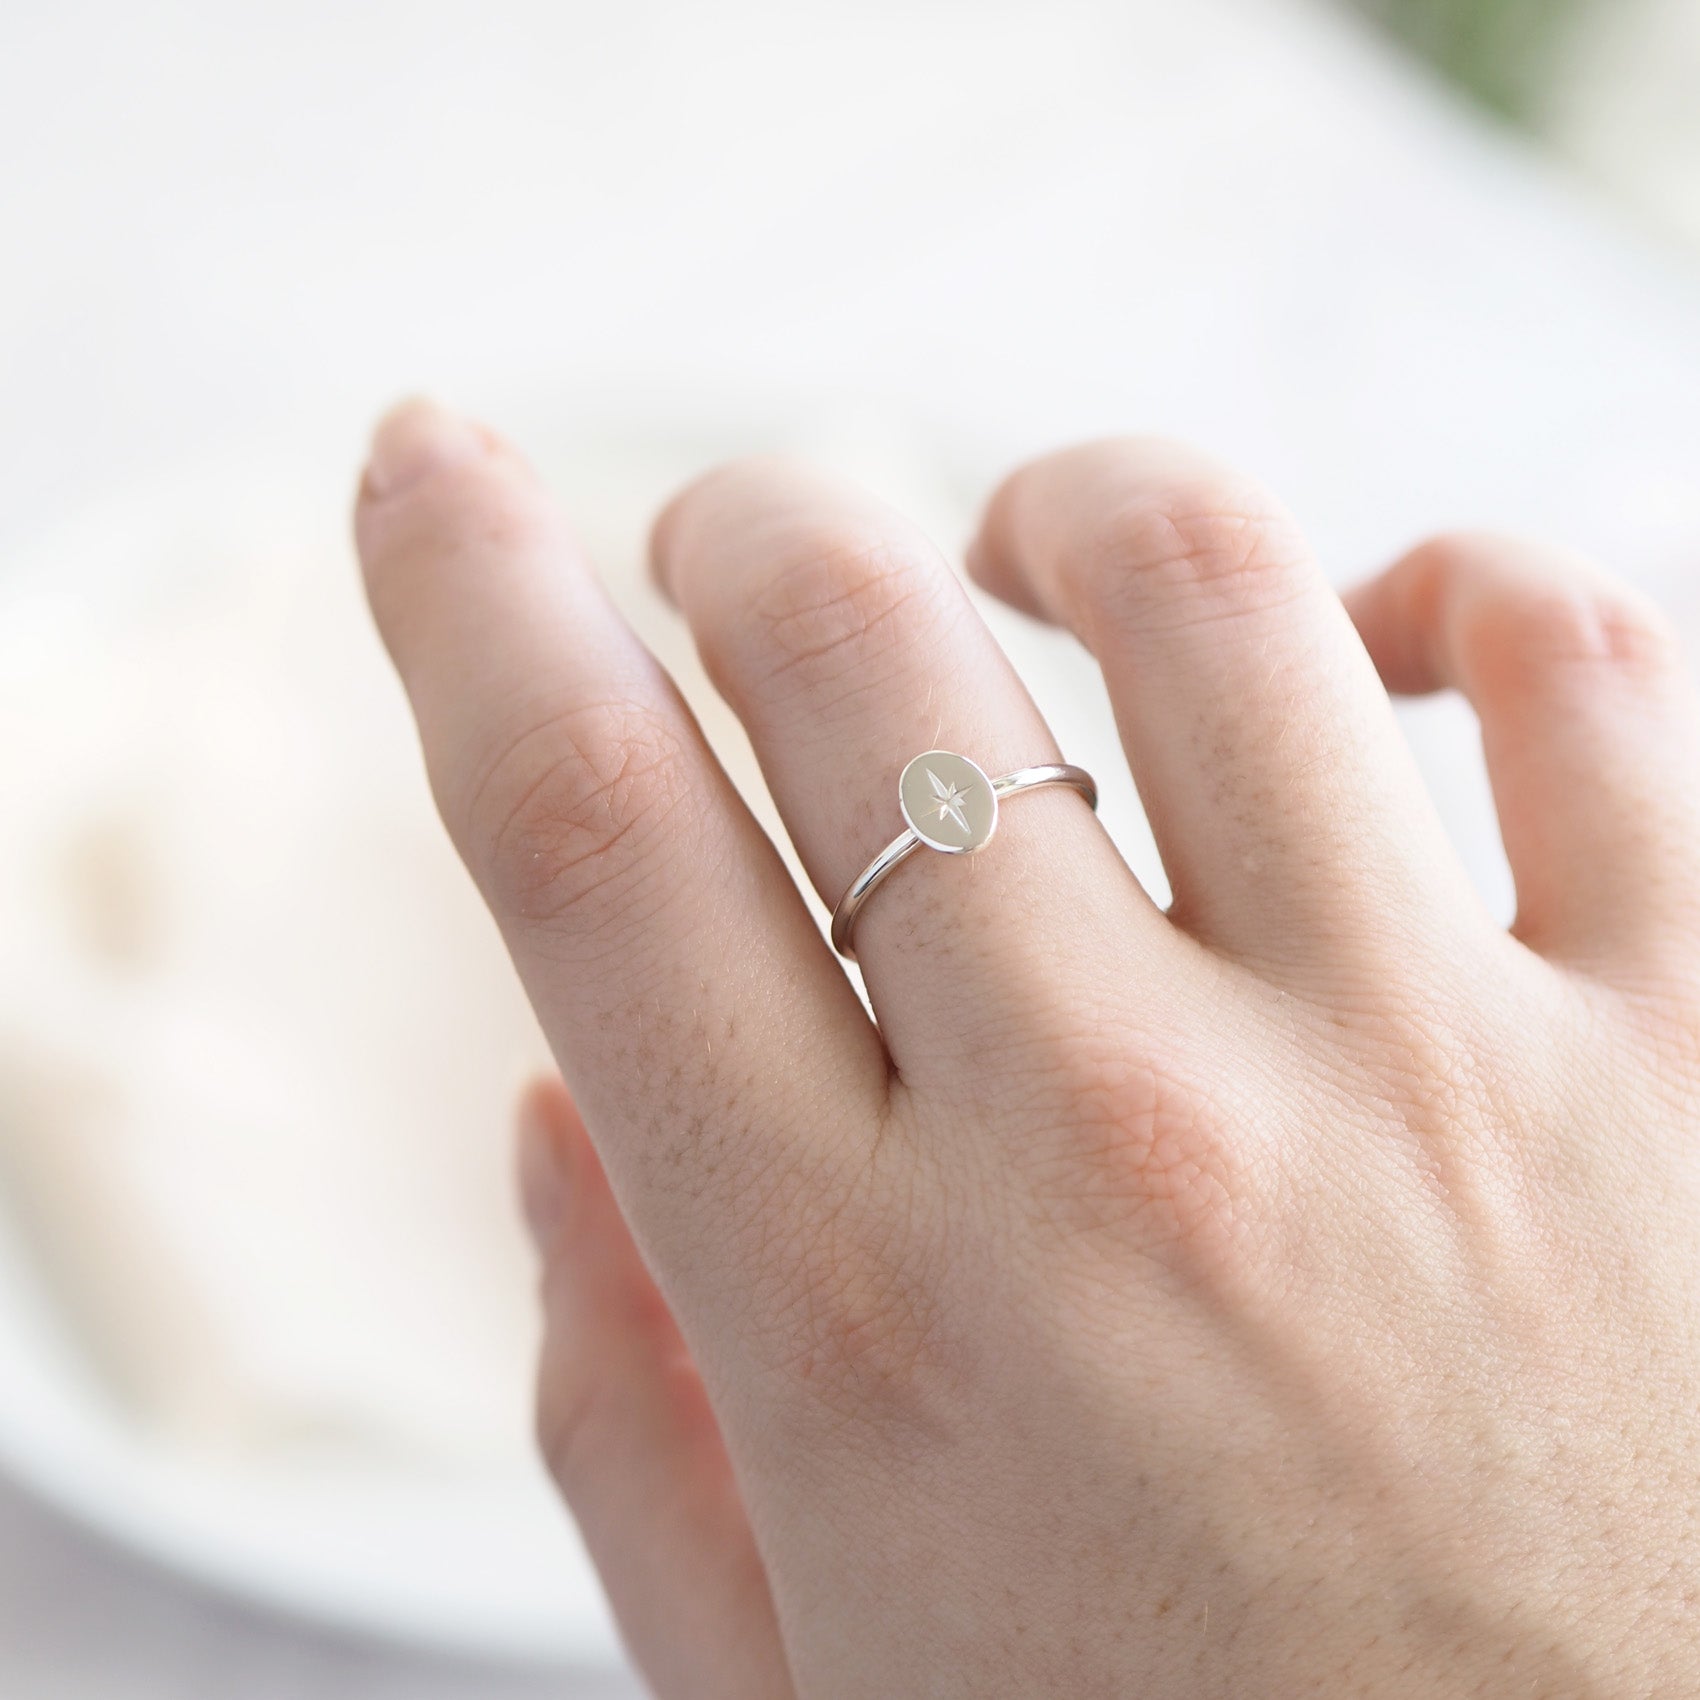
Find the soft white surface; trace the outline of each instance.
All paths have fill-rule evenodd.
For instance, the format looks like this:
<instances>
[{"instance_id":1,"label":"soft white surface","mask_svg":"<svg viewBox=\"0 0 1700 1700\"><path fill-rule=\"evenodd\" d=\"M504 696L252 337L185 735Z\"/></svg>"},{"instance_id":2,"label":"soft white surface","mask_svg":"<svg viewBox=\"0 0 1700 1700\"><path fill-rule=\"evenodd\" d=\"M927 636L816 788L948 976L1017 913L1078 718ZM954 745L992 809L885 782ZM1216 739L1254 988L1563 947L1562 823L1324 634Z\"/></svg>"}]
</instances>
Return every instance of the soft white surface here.
<instances>
[{"instance_id":1,"label":"soft white surface","mask_svg":"<svg viewBox=\"0 0 1700 1700\"><path fill-rule=\"evenodd\" d=\"M529 1452L527 1408L535 1324L503 1151L514 1083L547 1056L491 929L431 817L405 712L362 611L344 540L304 528L312 482L231 462L92 512L13 566L0 591L0 773L13 804L0 853L0 1175L6 1204L0 1266L0 1452L78 1512L199 1575L332 1618L475 1646L608 1662L612 1642L590 1573Z\"/></svg>"},{"instance_id":2,"label":"soft white surface","mask_svg":"<svg viewBox=\"0 0 1700 1700\"><path fill-rule=\"evenodd\" d=\"M0 788L12 799L0 853L0 1172L94 1356L133 1417L170 1444L242 1458L357 1445L444 1466L510 1459L525 1445L528 1259L519 1243L508 1176L494 1163L516 1084L548 1059L495 934L438 827L421 781L414 732L363 608L340 528L312 531L312 483L225 467L84 517L7 574L0 625Z\"/></svg>"},{"instance_id":3,"label":"soft white surface","mask_svg":"<svg viewBox=\"0 0 1700 1700\"><path fill-rule=\"evenodd\" d=\"M8 550L109 487L211 459L230 441L322 444L307 525L337 524L367 415L394 391L426 385L499 412L521 435L560 443L655 405L748 419L775 393L837 419L897 420L931 446L952 510L965 513L997 464L1052 439L1134 424L1203 438L1282 487L1343 579L1439 523L1528 527L1593 549L1682 605L1700 538L1700 321L1690 284L1657 268L1325 13L1269 3L862 7L298 6L271 19L182 0L175 6L17 9L0 22L0 230L0 546ZM1457 830L1502 906L1504 890L1462 718L1442 705L1416 724ZM1084 751L1095 706L1051 693L1066 745Z\"/></svg>"},{"instance_id":4,"label":"soft white surface","mask_svg":"<svg viewBox=\"0 0 1700 1700\"><path fill-rule=\"evenodd\" d=\"M629 1674L494 1667L429 1648L377 1650L364 1638L240 1605L145 1564L67 1521L0 1479L0 1675L6 1694L28 1700L203 1700L209 1696L259 1700L591 1700L633 1700L640 1691Z\"/></svg>"}]
</instances>

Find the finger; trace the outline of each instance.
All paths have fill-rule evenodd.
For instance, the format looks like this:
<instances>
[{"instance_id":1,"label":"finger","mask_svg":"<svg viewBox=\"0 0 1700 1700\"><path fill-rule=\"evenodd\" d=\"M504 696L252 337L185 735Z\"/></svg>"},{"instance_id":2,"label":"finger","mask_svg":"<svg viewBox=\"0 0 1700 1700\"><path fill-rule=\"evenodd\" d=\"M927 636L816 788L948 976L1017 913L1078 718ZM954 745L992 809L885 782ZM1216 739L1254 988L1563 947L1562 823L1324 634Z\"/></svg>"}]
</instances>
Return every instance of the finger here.
<instances>
[{"instance_id":1,"label":"finger","mask_svg":"<svg viewBox=\"0 0 1700 1700\"><path fill-rule=\"evenodd\" d=\"M809 876L830 905L901 827L896 780L911 756L940 747L971 757L989 776L1061 758L1042 716L936 549L909 522L861 492L780 461L736 463L691 486L660 516L651 543L657 576L685 613L709 672L743 720ZM1001 990L1086 973L1085 963L1161 946L1167 931L1078 795L1053 790L1009 799L992 843L972 857L919 853L876 892L859 919L854 943L888 1042L907 1080L955 1070L998 1046L1016 1005Z\"/></svg>"},{"instance_id":2,"label":"finger","mask_svg":"<svg viewBox=\"0 0 1700 1700\"><path fill-rule=\"evenodd\" d=\"M749 1200L778 1194L775 1177L801 1177L805 1204L830 1161L852 1162L886 1094L886 1060L873 1029L773 850L712 757L672 684L615 613L535 479L512 451L439 409L414 403L379 428L355 522L371 603L413 704L441 813L492 910L576 1096L606 1142L605 1161L653 1259L693 1304L742 1303L741 1247L769 1256L776 1235ZM772 1066L781 1055L806 1059L791 1070Z\"/></svg>"},{"instance_id":3,"label":"finger","mask_svg":"<svg viewBox=\"0 0 1700 1700\"><path fill-rule=\"evenodd\" d=\"M575 1516L633 1660L661 1700L785 1700L793 1693L765 1574L731 1467L700 1378L629 1233L576 1109L561 1082L543 1081L526 1093L520 1112L520 1175L526 1214L544 1264L545 1333L538 1387L538 1431L546 1462Z\"/></svg>"},{"instance_id":4,"label":"finger","mask_svg":"<svg viewBox=\"0 0 1700 1700\"><path fill-rule=\"evenodd\" d=\"M1173 918L1231 954L1272 964L1297 958L1337 959L1344 937L1387 939L1389 916L1411 928L1471 897L1421 785L1373 668L1290 517L1248 480L1174 444L1128 438L1065 451L1018 470L993 497L970 557L970 572L996 594L1075 631L1103 665L1123 739L1174 893Z\"/></svg>"},{"instance_id":5,"label":"finger","mask_svg":"<svg viewBox=\"0 0 1700 1700\"><path fill-rule=\"evenodd\" d=\"M1602 964L1649 952L1692 958L1700 926L1700 709L1677 642L1657 608L1578 559L1530 544L1484 535L1460 535L1430 541L1348 596L1347 605L1390 689L1406 693L1458 688L1478 711L1504 841L1518 891L1517 933L1545 954Z\"/></svg>"}]
</instances>

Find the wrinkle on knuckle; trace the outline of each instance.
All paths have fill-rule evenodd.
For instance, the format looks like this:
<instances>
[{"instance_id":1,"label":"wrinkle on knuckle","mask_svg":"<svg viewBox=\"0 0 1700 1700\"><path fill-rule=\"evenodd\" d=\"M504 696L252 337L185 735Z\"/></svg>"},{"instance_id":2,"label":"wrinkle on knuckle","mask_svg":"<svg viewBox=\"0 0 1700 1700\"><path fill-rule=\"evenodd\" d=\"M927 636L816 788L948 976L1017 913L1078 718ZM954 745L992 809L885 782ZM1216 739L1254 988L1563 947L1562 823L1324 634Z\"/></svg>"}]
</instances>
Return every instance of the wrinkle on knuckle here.
<instances>
[{"instance_id":1,"label":"wrinkle on knuckle","mask_svg":"<svg viewBox=\"0 0 1700 1700\"><path fill-rule=\"evenodd\" d=\"M1557 580L1516 596L1485 597L1461 619L1457 640L1461 665L1490 688L1520 690L1557 681L1567 690L1591 678L1653 687L1681 670L1681 643L1669 621L1656 606L1622 587L1566 584Z\"/></svg>"},{"instance_id":2,"label":"wrinkle on knuckle","mask_svg":"<svg viewBox=\"0 0 1700 1700\"><path fill-rule=\"evenodd\" d=\"M595 1430L606 1401L605 1384L583 1365L556 1357L539 1381L533 1412L533 1430L536 1447L551 1478L571 1501L587 1469L594 1468Z\"/></svg>"},{"instance_id":3,"label":"wrinkle on knuckle","mask_svg":"<svg viewBox=\"0 0 1700 1700\"><path fill-rule=\"evenodd\" d=\"M1306 590L1308 553L1291 520L1254 484L1224 480L1136 492L1107 507L1081 538L1064 569L1065 588L1085 627L1159 624L1167 630L1235 614L1278 607Z\"/></svg>"},{"instance_id":4,"label":"wrinkle on knuckle","mask_svg":"<svg viewBox=\"0 0 1700 1700\"><path fill-rule=\"evenodd\" d=\"M611 1449L618 1446L635 1413L655 1400L680 1413L707 1402L693 1358L679 1346L669 1309L659 1293L617 1281L601 1283L594 1271L580 1264L570 1277L578 1290L565 1306L550 1297L547 1286L563 1277L555 1268L545 1272L545 1333L532 1407L533 1443L550 1474L570 1500L606 1471Z\"/></svg>"},{"instance_id":5,"label":"wrinkle on knuckle","mask_svg":"<svg viewBox=\"0 0 1700 1700\"><path fill-rule=\"evenodd\" d=\"M946 579L942 565L935 574L917 559L914 547L899 541L826 531L805 533L789 542L783 555L752 598L736 639L742 650L739 660L767 689L782 695L797 690L812 692L845 680L858 681L885 671L879 664L923 625L917 615L937 603Z\"/></svg>"},{"instance_id":6,"label":"wrinkle on knuckle","mask_svg":"<svg viewBox=\"0 0 1700 1700\"><path fill-rule=\"evenodd\" d=\"M796 1287L793 1302L783 1318L789 1349L783 1363L793 1377L808 1386L814 1397L842 1410L871 1414L912 1407L930 1360L938 1308L918 1285L894 1268L853 1256L840 1246L829 1267L818 1267Z\"/></svg>"},{"instance_id":7,"label":"wrinkle on knuckle","mask_svg":"<svg viewBox=\"0 0 1700 1700\"><path fill-rule=\"evenodd\" d=\"M1131 1039L1075 1040L1051 1061L1045 1090L1067 1119L1063 1137L1036 1142L1024 1150L1020 1161L1032 1207L1051 1224L1073 1234L1082 1231L1136 1237L1157 1256L1196 1275L1219 1262L1243 1232L1243 1196L1251 1182L1250 1165L1233 1140L1228 1118L1203 1088L1159 1060L1136 1037Z\"/></svg>"},{"instance_id":8,"label":"wrinkle on knuckle","mask_svg":"<svg viewBox=\"0 0 1700 1700\"><path fill-rule=\"evenodd\" d=\"M626 892L651 862L643 850L682 799L687 784L685 740L667 718L645 704L608 701L549 713L504 742L475 787L465 812L468 855L499 917L543 927L557 922L618 883Z\"/></svg>"},{"instance_id":9,"label":"wrinkle on knuckle","mask_svg":"<svg viewBox=\"0 0 1700 1700\"><path fill-rule=\"evenodd\" d=\"M951 1407L959 1368L948 1346L941 1272L920 1249L926 1242L913 1198L907 1204L865 1185L848 1184L834 1197L804 1209L767 1210L765 1242L755 1250L758 1284L765 1287L766 1364L790 1403L801 1402L814 1418L924 1433L935 1433Z\"/></svg>"}]
</instances>

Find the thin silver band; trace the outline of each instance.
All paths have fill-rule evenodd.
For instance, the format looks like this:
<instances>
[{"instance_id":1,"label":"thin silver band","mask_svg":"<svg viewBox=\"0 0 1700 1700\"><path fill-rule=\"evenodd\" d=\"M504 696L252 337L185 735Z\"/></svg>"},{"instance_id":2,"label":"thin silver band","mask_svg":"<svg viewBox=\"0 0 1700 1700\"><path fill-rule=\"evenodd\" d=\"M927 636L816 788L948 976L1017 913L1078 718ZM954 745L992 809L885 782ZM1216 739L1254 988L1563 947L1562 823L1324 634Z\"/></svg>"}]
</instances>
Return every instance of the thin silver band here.
<instances>
[{"instance_id":1,"label":"thin silver band","mask_svg":"<svg viewBox=\"0 0 1700 1700\"><path fill-rule=\"evenodd\" d=\"M923 845L923 839L910 826L886 846L851 884L832 913L831 938L834 948L848 960L855 960L852 937L857 917L870 895L902 862ZM999 801L1021 792L1052 786L1068 787L1080 794L1095 811L1097 806L1097 787L1091 775L1080 767L1067 764L1049 764L1026 767L991 781L992 789Z\"/></svg>"}]
</instances>

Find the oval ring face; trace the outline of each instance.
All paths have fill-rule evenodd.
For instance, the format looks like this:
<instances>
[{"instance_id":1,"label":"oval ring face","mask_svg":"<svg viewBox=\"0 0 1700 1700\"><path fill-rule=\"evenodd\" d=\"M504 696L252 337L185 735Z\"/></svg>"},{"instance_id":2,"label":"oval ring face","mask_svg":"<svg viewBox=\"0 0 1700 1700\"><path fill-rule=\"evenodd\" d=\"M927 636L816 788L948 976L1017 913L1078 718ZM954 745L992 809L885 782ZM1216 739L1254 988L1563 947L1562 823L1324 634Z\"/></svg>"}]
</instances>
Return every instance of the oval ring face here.
<instances>
[{"instance_id":1,"label":"oval ring face","mask_svg":"<svg viewBox=\"0 0 1700 1700\"><path fill-rule=\"evenodd\" d=\"M974 762L950 751L934 750L915 757L904 769L899 782L899 799L903 818L926 846L950 855L978 850L990 839L997 824L998 802L991 780Z\"/></svg>"}]
</instances>

